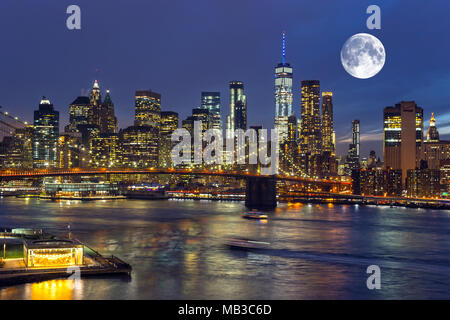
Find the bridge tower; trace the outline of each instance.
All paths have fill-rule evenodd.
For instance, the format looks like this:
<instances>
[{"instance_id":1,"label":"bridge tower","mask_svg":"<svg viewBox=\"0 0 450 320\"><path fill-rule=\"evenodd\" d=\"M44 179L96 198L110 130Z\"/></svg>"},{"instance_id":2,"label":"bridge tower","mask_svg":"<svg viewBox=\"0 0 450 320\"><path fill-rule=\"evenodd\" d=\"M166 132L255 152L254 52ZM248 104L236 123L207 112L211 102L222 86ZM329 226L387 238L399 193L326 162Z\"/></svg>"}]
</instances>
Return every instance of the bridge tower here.
<instances>
[{"instance_id":1,"label":"bridge tower","mask_svg":"<svg viewBox=\"0 0 450 320\"><path fill-rule=\"evenodd\" d=\"M245 204L248 209L268 210L273 209L277 207L276 190L276 182L275 178L265 178L249 177L246 181L246 197Z\"/></svg>"}]
</instances>

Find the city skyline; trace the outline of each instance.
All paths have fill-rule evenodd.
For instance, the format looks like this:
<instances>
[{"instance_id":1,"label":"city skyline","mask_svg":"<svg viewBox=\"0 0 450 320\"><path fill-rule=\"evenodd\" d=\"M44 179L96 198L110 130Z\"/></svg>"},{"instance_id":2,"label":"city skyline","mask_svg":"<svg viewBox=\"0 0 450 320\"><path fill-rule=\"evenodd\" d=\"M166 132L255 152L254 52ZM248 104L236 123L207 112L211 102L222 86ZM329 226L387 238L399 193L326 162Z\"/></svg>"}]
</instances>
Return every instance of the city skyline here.
<instances>
[{"instance_id":1,"label":"city skyline","mask_svg":"<svg viewBox=\"0 0 450 320\"><path fill-rule=\"evenodd\" d=\"M286 29L288 44L287 60L295 67L293 86L293 113L300 118L300 84L302 80L320 79L322 91L333 91L337 154L346 154L351 133L351 119L359 119L361 123L361 156L366 157L371 149L382 155L382 117L378 110L398 102L414 100L424 108L425 131L433 111L443 140L449 137L450 108L447 103L449 95L444 89L448 81L442 67L438 62L450 49L445 42L440 50L433 53L435 59L430 60L424 47L430 47L430 39L423 37L424 43L412 51L415 68L402 60L403 48L412 42L412 33L419 37L427 32L414 25L398 23L412 16L424 20L441 15L444 10L419 7L419 1L408 2L409 11L396 3L380 3L383 10L383 29L369 32L380 38L386 46L387 60L383 71L372 79L359 81L348 76L338 60L338 51L348 36L365 28L365 17L361 15L369 2L336 4L329 2L324 11L316 4L302 4L286 1L278 6L267 4L260 10L271 13L273 21L270 28L264 27L261 13L249 17L257 29L252 31L252 36L240 35L237 30L247 30L249 23L232 23L222 20L216 21L209 16L223 19L218 10L231 10L231 4L219 3L197 3L198 10L187 10L183 4L170 5L171 13L182 18L180 23L172 26L158 18L163 30L172 35L170 40L163 34L151 33L155 41L141 44L146 57L132 49L132 41L151 28L153 22L133 21L142 15L134 10L132 15L125 7L123 22L127 24L127 32L120 31L120 24L99 25L95 17L103 11L98 4L81 1L80 5L83 9L83 26L80 32L69 32L62 23L65 16L58 17L57 10L64 12L64 5L52 7L36 8L36 16L40 18L50 17L45 28L34 17L21 15L18 7L12 2L4 1L1 10L10 12L4 23L12 26L13 32L0 31L6 41L19 35L27 44L20 42L14 50L0 52L0 60L12 62L4 65L3 73L9 76L0 79L0 85L3 89L0 103L5 111L15 111L20 118L32 122L30 113L42 95L48 96L61 115L61 126L68 123L67 109L76 96L89 91L93 80L98 79L102 88L110 89L120 127L124 128L132 124L134 90L151 89L162 94L162 109L176 111L182 120L189 115L192 109L200 105L199 96L202 91L221 92L222 125L226 120L228 100L228 82L234 78L244 81L248 98L248 125L262 125L267 128L272 127L274 114L273 89L273 68L280 59L280 33ZM30 46L44 50L46 54L39 54L35 57L23 54L23 59L10 59L15 50L30 52ZM82 44L88 47L95 42L98 49L93 54L81 53L76 49ZM112 22L122 7L112 3L106 10ZM167 17L168 5L158 4L152 9ZM446 18L432 21L438 29L447 26ZM187 26L187 20L198 17L199 26ZM57 41L49 43L33 40L31 36L37 39L52 37ZM231 50L227 48L231 43L249 50ZM252 5L247 5L239 16L252 11ZM155 42L162 50L148 51L152 46ZM180 55L181 48L188 48L188 55ZM280 7L292 9L287 15ZM199 46L208 38L207 48ZM333 20L325 27L323 21L329 19ZM328 42L321 34L331 35ZM124 39L134 32L136 36ZM120 41L122 49L115 46ZM30 31L29 25L37 25ZM194 75L194 81L186 81Z\"/></svg>"}]
</instances>

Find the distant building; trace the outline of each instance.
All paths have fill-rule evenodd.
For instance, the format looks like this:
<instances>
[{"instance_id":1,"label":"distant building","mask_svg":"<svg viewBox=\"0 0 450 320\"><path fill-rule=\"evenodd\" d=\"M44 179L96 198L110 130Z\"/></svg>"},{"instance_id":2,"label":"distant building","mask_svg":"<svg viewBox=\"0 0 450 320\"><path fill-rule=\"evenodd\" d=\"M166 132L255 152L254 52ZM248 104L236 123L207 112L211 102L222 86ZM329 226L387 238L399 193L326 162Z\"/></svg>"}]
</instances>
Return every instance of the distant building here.
<instances>
[{"instance_id":1,"label":"distant building","mask_svg":"<svg viewBox=\"0 0 450 320\"><path fill-rule=\"evenodd\" d=\"M105 98L101 106L101 113L99 123L100 132L102 133L111 134L117 133L117 120L115 116L114 105L111 99L109 89L108 91L107 89Z\"/></svg>"},{"instance_id":2,"label":"distant building","mask_svg":"<svg viewBox=\"0 0 450 320\"><path fill-rule=\"evenodd\" d=\"M53 106L47 98L43 97L39 105L39 110L34 111L33 138L33 166L36 168L52 168L58 166L58 155L57 151L59 134L59 112L54 110Z\"/></svg>"},{"instance_id":3,"label":"distant building","mask_svg":"<svg viewBox=\"0 0 450 320\"><path fill-rule=\"evenodd\" d=\"M439 134L436 128L435 123L434 113L431 114L430 124L427 133L427 137L426 141L429 142L435 142L439 141Z\"/></svg>"},{"instance_id":4,"label":"distant building","mask_svg":"<svg viewBox=\"0 0 450 320\"><path fill-rule=\"evenodd\" d=\"M403 188L402 187L402 174L401 170L388 170L380 168L373 168L369 169L360 169L360 186L361 194L366 196L370 195L377 196L401 196Z\"/></svg>"},{"instance_id":5,"label":"distant building","mask_svg":"<svg viewBox=\"0 0 450 320\"><path fill-rule=\"evenodd\" d=\"M430 121L430 125L427 134L427 138L422 145L420 159L427 163L427 168L432 169L440 169L441 163L443 161L450 159L450 141L444 141L439 139L439 134L436 127L434 115L433 112Z\"/></svg>"},{"instance_id":6,"label":"distant building","mask_svg":"<svg viewBox=\"0 0 450 320\"><path fill-rule=\"evenodd\" d=\"M210 118L211 124L211 128L217 129L221 130L221 114L220 116L221 107L220 92L202 92L201 95L201 108L203 109L207 109L209 112L211 119Z\"/></svg>"},{"instance_id":7,"label":"distant building","mask_svg":"<svg viewBox=\"0 0 450 320\"><path fill-rule=\"evenodd\" d=\"M69 109L69 124L65 128L65 132L80 132L79 127L81 125L85 125L89 124L89 120L91 116L90 114L91 110L89 105L90 101L89 97L83 96L79 96L70 104Z\"/></svg>"},{"instance_id":8,"label":"distant building","mask_svg":"<svg viewBox=\"0 0 450 320\"><path fill-rule=\"evenodd\" d=\"M420 151L423 140L423 109L417 106L414 101L407 102L403 101L392 107L388 107L384 108L383 115L384 131L383 138L384 168L398 169L402 170L403 185L405 185L405 182L408 170L414 169L419 166L420 156Z\"/></svg>"},{"instance_id":9,"label":"distant building","mask_svg":"<svg viewBox=\"0 0 450 320\"><path fill-rule=\"evenodd\" d=\"M305 80L301 82L301 135L300 133L301 149L302 153L311 155L320 154L322 150L321 129L320 102L320 84L319 80Z\"/></svg>"}]
</instances>

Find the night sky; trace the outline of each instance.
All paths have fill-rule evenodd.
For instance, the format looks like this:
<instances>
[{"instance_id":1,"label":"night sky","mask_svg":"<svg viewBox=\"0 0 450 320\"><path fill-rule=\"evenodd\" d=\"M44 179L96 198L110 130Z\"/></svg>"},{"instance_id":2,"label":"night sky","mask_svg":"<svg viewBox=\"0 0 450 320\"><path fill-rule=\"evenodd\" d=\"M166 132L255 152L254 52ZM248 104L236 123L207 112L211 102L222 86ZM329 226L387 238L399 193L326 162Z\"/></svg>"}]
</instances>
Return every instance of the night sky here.
<instances>
[{"instance_id":1,"label":"night sky","mask_svg":"<svg viewBox=\"0 0 450 320\"><path fill-rule=\"evenodd\" d=\"M347 149L352 119L361 119L362 157L373 149L382 156L382 109L403 100L415 100L424 110L427 129L431 111L435 112L440 137L450 138L450 43L448 39L450 3L436 0L378 1L228 0L150 0L144 1L80 0L0 0L0 104L6 111L32 122L32 111L36 109L42 95L47 96L61 114L60 131L68 121L68 106L76 97L89 91L94 80L98 78L103 95L109 87L121 128L131 125L134 117L134 90L151 89L162 94L162 109L179 112L181 120L190 114L192 108L199 106L201 91L222 91L222 121L227 116L229 107L228 83L231 79L244 81L248 102L248 124L272 127L274 111L273 85L273 68L281 59L281 31L287 30L287 59L294 69L294 113L300 116L300 80L320 79L322 91L333 91L335 122L338 144L338 153L343 154ZM365 80L353 78L345 72L340 61L340 48L351 35L362 32L373 34L383 42L387 55L385 66L375 77ZM381 6L381 30L368 30L366 26L366 9L371 3ZM66 7L74 3L81 7L81 30L66 29Z\"/></svg>"}]
</instances>

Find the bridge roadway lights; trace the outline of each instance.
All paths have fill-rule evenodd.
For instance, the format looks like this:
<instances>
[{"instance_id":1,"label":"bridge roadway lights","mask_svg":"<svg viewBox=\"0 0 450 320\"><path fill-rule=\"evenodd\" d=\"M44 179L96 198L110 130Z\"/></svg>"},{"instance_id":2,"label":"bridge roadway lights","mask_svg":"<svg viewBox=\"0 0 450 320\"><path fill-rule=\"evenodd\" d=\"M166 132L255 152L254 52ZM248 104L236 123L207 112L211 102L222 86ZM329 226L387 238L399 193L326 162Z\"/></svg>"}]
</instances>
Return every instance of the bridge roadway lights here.
<instances>
[{"instance_id":1,"label":"bridge roadway lights","mask_svg":"<svg viewBox=\"0 0 450 320\"><path fill-rule=\"evenodd\" d=\"M248 209L268 210L273 209L277 207L276 190L276 182L275 178L264 178L250 177L246 179L246 197L245 204Z\"/></svg>"}]
</instances>

